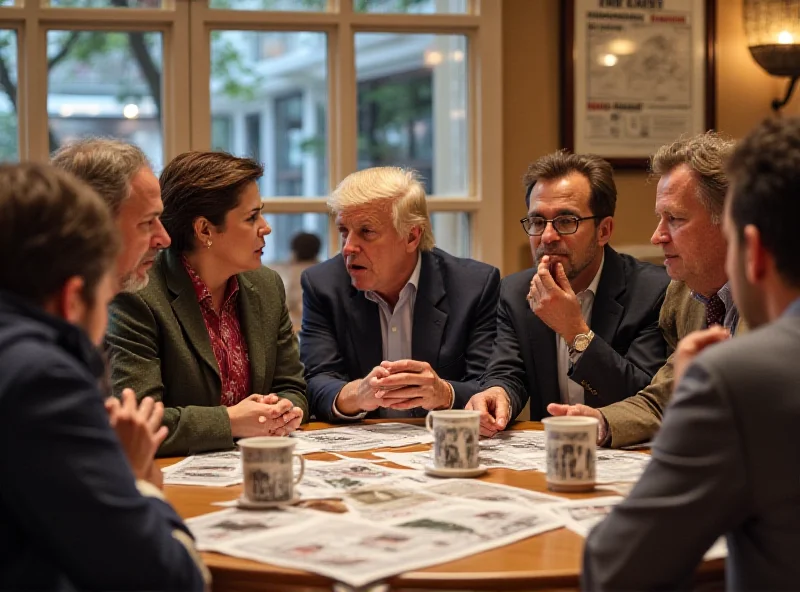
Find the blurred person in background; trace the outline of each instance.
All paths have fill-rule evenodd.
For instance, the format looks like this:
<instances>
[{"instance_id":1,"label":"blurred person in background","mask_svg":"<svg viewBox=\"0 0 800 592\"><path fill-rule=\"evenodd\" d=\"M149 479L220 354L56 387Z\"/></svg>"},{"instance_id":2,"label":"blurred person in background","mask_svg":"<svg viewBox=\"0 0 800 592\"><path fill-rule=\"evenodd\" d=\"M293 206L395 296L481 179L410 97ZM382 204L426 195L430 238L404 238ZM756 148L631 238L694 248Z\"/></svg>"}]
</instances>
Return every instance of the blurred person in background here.
<instances>
[{"instance_id":1,"label":"blurred person in background","mask_svg":"<svg viewBox=\"0 0 800 592\"><path fill-rule=\"evenodd\" d=\"M319 262L318 258L321 247L320 238L315 234L304 232L300 232L293 237L291 242L292 260L287 263L270 265L271 267L281 275L286 292L286 300L295 333L300 331L302 318L302 289L300 281L301 275L307 268Z\"/></svg>"}]
</instances>

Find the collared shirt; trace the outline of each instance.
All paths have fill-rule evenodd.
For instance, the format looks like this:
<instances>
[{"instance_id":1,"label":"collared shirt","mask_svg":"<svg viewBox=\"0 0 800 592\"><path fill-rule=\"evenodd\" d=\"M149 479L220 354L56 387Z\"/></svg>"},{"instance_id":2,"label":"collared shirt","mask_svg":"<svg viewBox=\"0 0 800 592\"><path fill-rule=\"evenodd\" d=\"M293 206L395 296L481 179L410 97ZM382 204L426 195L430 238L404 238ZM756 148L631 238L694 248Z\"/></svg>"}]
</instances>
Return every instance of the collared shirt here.
<instances>
[{"instance_id":1,"label":"collared shirt","mask_svg":"<svg viewBox=\"0 0 800 592\"><path fill-rule=\"evenodd\" d=\"M584 387L568 378L570 367L576 363L582 354L581 352L569 353L569 345L560 334L556 334L557 359L559 388L562 404L584 404ZM581 307L582 315L587 325L591 326L592 309L595 297L604 265L604 257L599 268L588 288L577 294Z\"/></svg>"},{"instance_id":2,"label":"collared shirt","mask_svg":"<svg viewBox=\"0 0 800 592\"><path fill-rule=\"evenodd\" d=\"M379 309L381 327L383 360L392 361L412 359L412 335L414 307L420 278L422 257L420 252L415 268L406 284L401 290L397 304L392 308L380 295L373 291L364 291L365 298L377 304ZM396 410L384 408L379 408L380 417L412 417L412 410ZM359 419L365 416L365 412L352 416L343 415L338 409L334 401L333 412L336 417L347 419ZM451 408L454 401L454 390L450 384L451 396Z\"/></svg>"},{"instance_id":3,"label":"collared shirt","mask_svg":"<svg viewBox=\"0 0 800 592\"><path fill-rule=\"evenodd\" d=\"M365 291L365 298L379 305L380 316L383 359L389 361L412 359L412 336L413 314L421 269L421 254L418 254L418 259L414 270L407 283L401 290L397 304L393 308L377 293L373 291ZM379 408L380 417L411 417L411 410L395 410L384 408Z\"/></svg>"},{"instance_id":4,"label":"collared shirt","mask_svg":"<svg viewBox=\"0 0 800 592\"><path fill-rule=\"evenodd\" d=\"M213 308L212 297L206 285L184 256L182 262L192 282L215 358L218 365L222 384L221 404L227 406L235 405L251 394L251 379L247 344L240 325L237 304L239 288L238 280L234 275L228 282L219 315Z\"/></svg>"},{"instance_id":5,"label":"collared shirt","mask_svg":"<svg viewBox=\"0 0 800 592\"><path fill-rule=\"evenodd\" d=\"M723 323L724 328L730 331L731 336L734 335L738 324L739 316L738 310L733 299L732 291L729 282L728 282L716 293L722 301L725 307L725 315ZM697 292L692 291L692 296L706 306L710 299Z\"/></svg>"},{"instance_id":6,"label":"collared shirt","mask_svg":"<svg viewBox=\"0 0 800 592\"><path fill-rule=\"evenodd\" d=\"M415 268L406 284L401 290L397 304L393 308L377 293L373 291L364 291L365 298L378 304L380 315L383 359L389 361L411 359L412 351L412 337L413 315L414 308L421 270L421 254L420 254Z\"/></svg>"}]
</instances>

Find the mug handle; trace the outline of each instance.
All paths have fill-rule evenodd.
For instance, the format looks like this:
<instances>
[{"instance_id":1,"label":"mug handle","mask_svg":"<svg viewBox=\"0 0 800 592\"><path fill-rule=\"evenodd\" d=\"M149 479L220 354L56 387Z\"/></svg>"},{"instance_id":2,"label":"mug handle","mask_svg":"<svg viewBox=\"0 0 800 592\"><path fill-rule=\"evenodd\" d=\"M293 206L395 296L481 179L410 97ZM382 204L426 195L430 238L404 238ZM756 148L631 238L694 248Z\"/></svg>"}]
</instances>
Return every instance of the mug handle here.
<instances>
[{"instance_id":1,"label":"mug handle","mask_svg":"<svg viewBox=\"0 0 800 592\"><path fill-rule=\"evenodd\" d=\"M295 478L293 483L296 485L300 482L304 474L305 466L305 460L301 453L294 453L292 455L300 460L300 470L299 475Z\"/></svg>"},{"instance_id":2,"label":"mug handle","mask_svg":"<svg viewBox=\"0 0 800 592\"><path fill-rule=\"evenodd\" d=\"M425 422L425 426L428 432L433 432L432 421L432 416L429 412L426 416Z\"/></svg>"}]
</instances>

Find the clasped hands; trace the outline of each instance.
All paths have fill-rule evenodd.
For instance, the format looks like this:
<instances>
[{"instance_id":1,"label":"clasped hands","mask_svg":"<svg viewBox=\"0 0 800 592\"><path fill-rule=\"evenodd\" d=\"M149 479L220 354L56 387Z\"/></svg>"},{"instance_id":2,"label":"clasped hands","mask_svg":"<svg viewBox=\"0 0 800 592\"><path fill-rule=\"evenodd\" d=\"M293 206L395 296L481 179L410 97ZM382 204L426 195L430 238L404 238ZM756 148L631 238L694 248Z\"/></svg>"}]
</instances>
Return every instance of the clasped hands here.
<instances>
[{"instance_id":1,"label":"clasped hands","mask_svg":"<svg viewBox=\"0 0 800 592\"><path fill-rule=\"evenodd\" d=\"M553 330L564 338L568 345L572 343L576 335L590 332L583 316L580 303L568 279L561 263L556 263L551 270L551 256L545 255L541 259L536 272L532 278L530 290L527 297L531 311Z\"/></svg>"},{"instance_id":2,"label":"clasped hands","mask_svg":"<svg viewBox=\"0 0 800 592\"><path fill-rule=\"evenodd\" d=\"M163 474L154 461L156 452L168 435L168 428L162 425L164 410L163 403L154 401L151 397L145 397L138 405L133 389L124 389L120 400L111 396L104 402L111 426L115 431L136 478L146 480L160 488L163 484ZM234 406L226 408L231 421L232 437L264 436L284 436L296 430L302 421L303 411L286 399L281 399L275 394L262 395L254 394Z\"/></svg>"},{"instance_id":3,"label":"clasped hands","mask_svg":"<svg viewBox=\"0 0 800 592\"><path fill-rule=\"evenodd\" d=\"M364 379L350 383L354 388L343 389L336 404L340 411L349 415L362 411L371 411L381 407L400 410L406 410L420 407L431 410L450 407L452 395L451 387L448 382L440 378L427 362L412 360L401 360L397 361L384 361L373 369Z\"/></svg>"},{"instance_id":4,"label":"clasped hands","mask_svg":"<svg viewBox=\"0 0 800 592\"><path fill-rule=\"evenodd\" d=\"M296 430L300 426L303 416L303 409L294 406L290 400L279 398L274 392L266 395L254 394L244 399L235 405L226 408L231 424L231 433L234 438L261 436L285 436Z\"/></svg>"}]
</instances>

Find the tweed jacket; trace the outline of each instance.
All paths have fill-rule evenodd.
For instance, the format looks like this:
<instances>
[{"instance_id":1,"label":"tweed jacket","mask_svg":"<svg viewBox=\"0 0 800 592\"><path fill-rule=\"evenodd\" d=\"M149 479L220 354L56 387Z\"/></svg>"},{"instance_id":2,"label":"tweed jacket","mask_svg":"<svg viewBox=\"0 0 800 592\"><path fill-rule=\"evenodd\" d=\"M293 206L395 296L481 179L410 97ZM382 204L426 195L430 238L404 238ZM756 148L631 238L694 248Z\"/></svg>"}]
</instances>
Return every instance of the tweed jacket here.
<instances>
[{"instance_id":1,"label":"tweed jacket","mask_svg":"<svg viewBox=\"0 0 800 592\"><path fill-rule=\"evenodd\" d=\"M159 450L159 455L183 455L209 450L231 448L234 444L227 410L221 403L221 377L193 286L178 255L169 250L159 255L150 273L150 284L140 292L119 294L111 304L107 340L111 362L112 390L118 397L124 388L132 388L139 399L149 395L165 405L164 423L169 427L169 435ZM275 271L263 267L257 270L239 274L238 312L249 353L252 392L262 394L274 393L303 409L304 419L308 416L303 369L285 300L283 284Z\"/></svg>"},{"instance_id":2,"label":"tweed jacket","mask_svg":"<svg viewBox=\"0 0 800 592\"><path fill-rule=\"evenodd\" d=\"M674 378L674 351L680 339L694 331L704 329L706 325L704 305L692 296L691 291L685 283L673 280L668 287L659 318L659 326L663 334L671 353L665 364L656 373L650 384L636 394L614 404L600 408L608 423L611 439L608 445L616 448L646 442L652 439L660 427L665 409L672 395ZM737 335L747 330L740 317L736 330Z\"/></svg>"}]
</instances>

